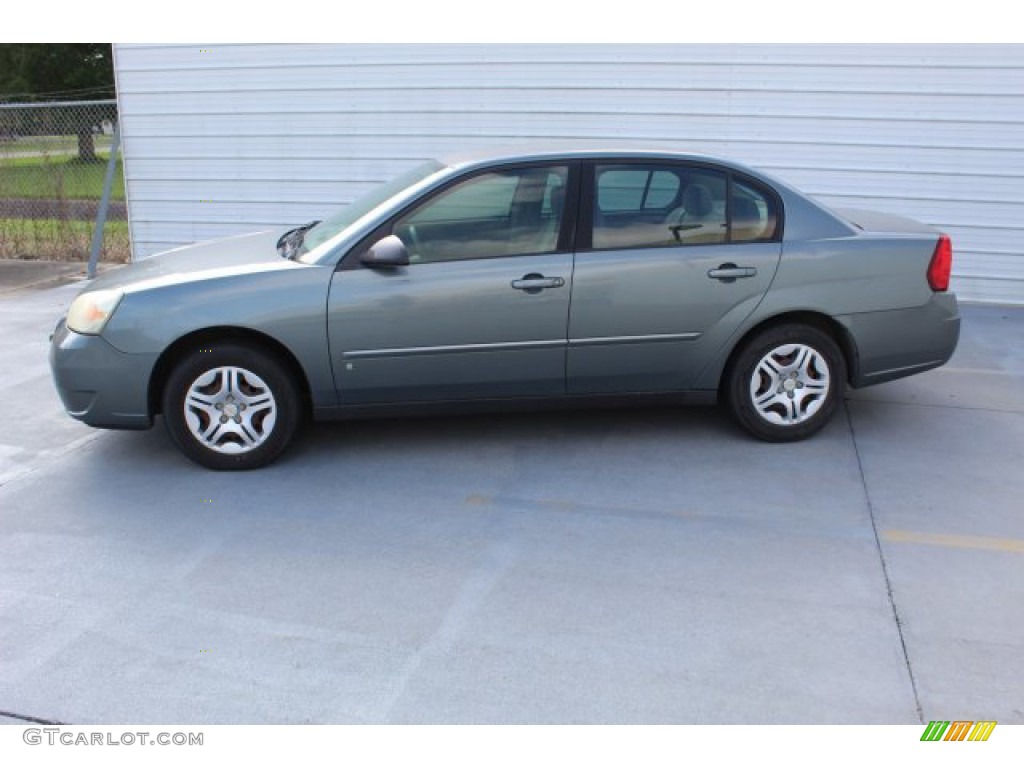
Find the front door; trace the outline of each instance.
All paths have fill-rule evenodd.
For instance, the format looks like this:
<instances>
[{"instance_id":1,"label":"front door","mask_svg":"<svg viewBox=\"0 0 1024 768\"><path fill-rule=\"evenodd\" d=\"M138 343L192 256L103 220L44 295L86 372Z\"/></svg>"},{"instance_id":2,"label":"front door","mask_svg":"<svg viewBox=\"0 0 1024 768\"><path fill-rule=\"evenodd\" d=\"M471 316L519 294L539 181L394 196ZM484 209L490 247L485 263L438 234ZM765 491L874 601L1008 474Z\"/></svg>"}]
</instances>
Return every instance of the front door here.
<instances>
[{"instance_id":1,"label":"front door","mask_svg":"<svg viewBox=\"0 0 1024 768\"><path fill-rule=\"evenodd\" d=\"M328 326L332 363L342 405L561 395L565 393L565 358L573 257L563 226L566 192L576 180L568 165L544 165L481 172L449 184L397 217L385 230L400 237L410 253L410 265L396 268L349 268L349 259L333 277L328 304Z\"/></svg>"}]
</instances>

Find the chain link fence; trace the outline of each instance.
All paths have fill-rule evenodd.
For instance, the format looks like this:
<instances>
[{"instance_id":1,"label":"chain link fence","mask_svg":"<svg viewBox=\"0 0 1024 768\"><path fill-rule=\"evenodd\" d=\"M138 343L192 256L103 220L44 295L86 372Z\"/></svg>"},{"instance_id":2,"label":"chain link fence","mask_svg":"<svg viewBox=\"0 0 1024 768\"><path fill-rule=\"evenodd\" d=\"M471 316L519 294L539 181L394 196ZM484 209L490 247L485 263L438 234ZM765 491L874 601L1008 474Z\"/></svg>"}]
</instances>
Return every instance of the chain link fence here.
<instances>
[{"instance_id":1,"label":"chain link fence","mask_svg":"<svg viewBox=\"0 0 1024 768\"><path fill-rule=\"evenodd\" d=\"M88 260L96 226L104 228L99 258L104 261L125 262L131 258L121 159L115 140L117 124L116 100L13 104L0 104L0 258L33 259ZM112 147L115 153L109 204L104 221L98 221Z\"/></svg>"}]
</instances>

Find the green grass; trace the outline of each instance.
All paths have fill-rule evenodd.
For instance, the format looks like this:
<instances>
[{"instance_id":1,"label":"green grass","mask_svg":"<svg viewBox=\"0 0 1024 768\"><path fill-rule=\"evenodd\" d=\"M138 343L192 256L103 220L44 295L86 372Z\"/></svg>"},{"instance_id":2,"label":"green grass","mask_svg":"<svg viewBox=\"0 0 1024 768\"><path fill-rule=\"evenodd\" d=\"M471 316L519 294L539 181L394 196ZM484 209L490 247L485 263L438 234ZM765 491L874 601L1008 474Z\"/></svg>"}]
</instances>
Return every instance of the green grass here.
<instances>
[{"instance_id":1,"label":"green grass","mask_svg":"<svg viewBox=\"0 0 1024 768\"><path fill-rule=\"evenodd\" d=\"M96 162L82 163L78 158L78 141L76 135L31 137L10 141L0 141L0 215L18 215L25 205L3 205L2 200L27 199L55 201L80 200L101 200L111 142L110 136L94 136L98 158ZM81 260L88 259L94 225L92 221L53 219L0 218L0 258ZM110 221L106 224L101 258L106 261L127 261L130 257L130 242L127 221ZM112 199L119 201L125 200L122 162L118 160L113 180Z\"/></svg>"},{"instance_id":2,"label":"green grass","mask_svg":"<svg viewBox=\"0 0 1024 768\"><path fill-rule=\"evenodd\" d=\"M0 220L0 258L13 259L35 259L88 260L94 226L93 222L83 221L68 221L57 219L28 219L9 218ZM124 262L130 259L130 242L128 224L124 221L108 221L105 227L101 257L102 261Z\"/></svg>"},{"instance_id":3,"label":"green grass","mask_svg":"<svg viewBox=\"0 0 1024 768\"><path fill-rule=\"evenodd\" d=\"M58 155L53 157L13 158L0 158L0 197L8 198L63 199L101 199L107 164L105 156L102 162L80 163L75 156ZM118 160L115 170L112 191L112 200L125 200L125 194L122 161Z\"/></svg>"},{"instance_id":4,"label":"green grass","mask_svg":"<svg viewBox=\"0 0 1024 768\"><path fill-rule=\"evenodd\" d=\"M65 135L61 136L44 136L19 138L15 140L0 140L0 158L9 153L40 152L66 153L71 152L77 154L78 148L78 140L76 135ZM112 136L103 134L94 136L94 145L97 151L108 151L112 143Z\"/></svg>"}]
</instances>

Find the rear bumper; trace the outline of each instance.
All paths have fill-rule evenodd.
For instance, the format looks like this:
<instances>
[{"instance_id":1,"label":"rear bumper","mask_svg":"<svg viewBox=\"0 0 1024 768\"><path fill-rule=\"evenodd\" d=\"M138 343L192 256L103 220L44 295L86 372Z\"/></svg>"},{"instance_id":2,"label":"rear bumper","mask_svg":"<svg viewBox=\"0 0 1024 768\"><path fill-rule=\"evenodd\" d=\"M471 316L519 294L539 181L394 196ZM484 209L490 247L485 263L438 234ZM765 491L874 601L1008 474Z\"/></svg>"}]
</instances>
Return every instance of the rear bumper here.
<instances>
[{"instance_id":1,"label":"rear bumper","mask_svg":"<svg viewBox=\"0 0 1024 768\"><path fill-rule=\"evenodd\" d=\"M155 360L150 355L133 355L120 352L99 336L82 335L69 330L62 320L51 339L49 360L54 383L64 406L69 415L91 426L104 428L127 429L145 429L152 426L153 421L148 408L148 381Z\"/></svg>"},{"instance_id":2,"label":"rear bumper","mask_svg":"<svg viewBox=\"0 0 1024 768\"><path fill-rule=\"evenodd\" d=\"M837 321L841 323L848 333L856 351L856 362L851 373L851 385L856 388L868 386L904 377L941 366L951 358L959 341L960 319L956 296L952 293L935 293L926 304L914 308L838 316Z\"/></svg>"}]
</instances>

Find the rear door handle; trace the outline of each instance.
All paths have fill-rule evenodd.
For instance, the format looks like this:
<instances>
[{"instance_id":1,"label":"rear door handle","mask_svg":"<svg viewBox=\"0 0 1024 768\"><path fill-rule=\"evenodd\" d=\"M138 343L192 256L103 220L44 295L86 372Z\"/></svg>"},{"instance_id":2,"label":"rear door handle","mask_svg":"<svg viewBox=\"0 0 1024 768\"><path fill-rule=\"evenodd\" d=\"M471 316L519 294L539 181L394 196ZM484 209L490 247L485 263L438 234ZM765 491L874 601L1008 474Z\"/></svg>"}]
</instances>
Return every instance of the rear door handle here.
<instances>
[{"instance_id":1,"label":"rear door handle","mask_svg":"<svg viewBox=\"0 0 1024 768\"><path fill-rule=\"evenodd\" d=\"M530 273L519 279L511 281L511 287L518 290L522 290L528 293L537 293L546 288L555 288L564 286L565 282L562 277L546 277L538 273Z\"/></svg>"},{"instance_id":2,"label":"rear door handle","mask_svg":"<svg viewBox=\"0 0 1024 768\"><path fill-rule=\"evenodd\" d=\"M720 280L724 282L732 282L739 278L753 277L758 273L755 267L740 267L732 263L725 263L708 271L707 274L709 278Z\"/></svg>"}]
</instances>

